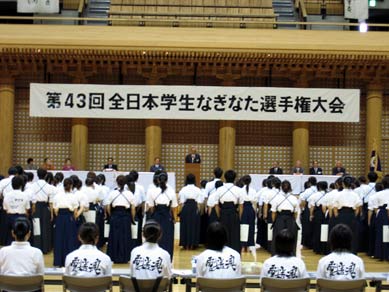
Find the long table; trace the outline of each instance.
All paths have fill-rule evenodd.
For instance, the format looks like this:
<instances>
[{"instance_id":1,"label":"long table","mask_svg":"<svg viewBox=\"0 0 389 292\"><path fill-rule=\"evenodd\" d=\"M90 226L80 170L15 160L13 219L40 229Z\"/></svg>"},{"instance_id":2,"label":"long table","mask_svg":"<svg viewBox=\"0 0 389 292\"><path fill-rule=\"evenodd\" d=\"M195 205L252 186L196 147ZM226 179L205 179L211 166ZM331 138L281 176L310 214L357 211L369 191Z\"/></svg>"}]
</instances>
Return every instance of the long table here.
<instances>
[{"instance_id":1,"label":"long table","mask_svg":"<svg viewBox=\"0 0 389 292\"><path fill-rule=\"evenodd\" d=\"M281 181L286 180L288 180L291 184L293 193L296 194L300 194L304 189L304 183L313 175L275 175L280 178ZM256 191L260 190L262 188L262 184L263 180L267 178L270 174L250 174L252 180L251 185ZM325 181L329 184L335 182L339 177L340 176L319 175L315 175L317 181Z\"/></svg>"},{"instance_id":2,"label":"long table","mask_svg":"<svg viewBox=\"0 0 389 292\"><path fill-rule=\"evenodd\" d=\"M191 292L196 285L195 278L196 280L196 276L191 270L187 269L172 269L173 274L172 281L175 283L179 283L178 279L182 279L181 283L182 282L185 286L185 292ZM389 273L379 272L375 272L373 273L365 273L365 278L369 283L370 287L375 287L375 292L380 292L384 290L389 290L389 284L381 284L389 280ZM256 289L260 288L260 274L244 274L247 280L246 289ZM58 276L62 277L64 272L64 268L45 268L45 276ZM122 275L130 275L130 269L116 268L118 269L112 269L112 277L118 277ZM45 284L50 285L62 285L62 279L45 279ZM312 271L307 273L312 281L316 280L316 272ZM118 281L114 280L113 285L118 285ZM311 288L315 288L315 283L311 283Z\"/></svg>"},{"instance_id":3,"label":"long table","mask_svg":"<svg viewBox=\"0 0 389 292\"><path fill-rule=\"evenodd\" d=\"M101 173L105 175L106 179L106 185L112 189L116 187L116 178L120 175L127 175L129 172L111 171L104 171L106 172L98 171L94 171L97 175ZM154 172L139 172L139 176L138 183L140 184L147 190L148 186L153 183L153 178ZM54 175L57 172L62 172L65 178L72 175L76 175L84 182L89 171L64 171L58 170L56 171L52 171ZM176 187L176 177L174 172L168 172L168 183L175 191ZM26 171L34 173L34 181L38 180L36 173L36 171Z\"/></svg>"}]
</instances>

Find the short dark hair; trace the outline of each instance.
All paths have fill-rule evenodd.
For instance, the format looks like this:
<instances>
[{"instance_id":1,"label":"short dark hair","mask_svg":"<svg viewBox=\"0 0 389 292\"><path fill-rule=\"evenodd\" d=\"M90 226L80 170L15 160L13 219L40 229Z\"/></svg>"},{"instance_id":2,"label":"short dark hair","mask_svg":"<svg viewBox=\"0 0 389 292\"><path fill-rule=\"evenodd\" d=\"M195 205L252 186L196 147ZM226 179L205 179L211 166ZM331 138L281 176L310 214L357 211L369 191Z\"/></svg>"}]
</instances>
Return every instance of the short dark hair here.
<instances>
[{"instance_id":1,"label":"short dark hair","mask_svg":"<svg viewBox=\"0 0 389 292\"><path fill-rule=\"evenodd\" d=\"M18 190L22 188L24 184L24 179L20 176L16 176L12 178L12 187L14 190Z\"/></svg>"},{"instance_id":2,"label":"short dark hair","mask_svg":"<svg viewBox=\"0 0 389 292\"><path fill-rule=\"evenodd\" d=\"M99 229L97 225L94 223L89 222L82 224L79 229L78 234L83 244L88 244L95 245L97 239L99 235Z\"/></svg>"},{"instance_id":3,"label":"short dark hair","mask_svg":"<svg viewBox=\"0 0 389 292\"><path fill-rule=\"evenodd\" d=\"M207 249L215 250L217 251L221 251L226 244L228 240L228 236L226 227L221 223L216 221L210 224L207 229L207 235L206 233L207 243Z\"/></svg>"},{"instance_id":4,"label":"short dark hair","mask_svg":"<svg viewBox=\"0 0 389 292\"><path fill-rule=\"evenodd\" d=\"M143 236L144 236L146 241L152 243L157 243L159 240L162 234L161 226L160 225L157 221L153 220L147 220L143 228Z\"/></svg>"},{"instance_id":5,"label":"short dark hair","mask_svg":"<svg viewBox=\"0 0 389 292\"><path fill-rule=\"evenodd\" d=\"M328 187L328 183L325 181L321 181L317 183L317 187L318 191L326 191Z\"/></svg>"},{"instance_id":6,"label":"short dark hair","mask_svg":"<svg viewBox=\"0 0 389 292\"><path fill-rule=\"evenodd\" d=\"M74 181L70 178L66 178L63 183L64 189L67 192L71 192L72 189L74 185Z\"/></svg>"},{"instance_id":7,"label":"short dark hair","mask_svg":"<svg viewBox=\"0 0 389 292\"><path fill-rule=\"evenodd\" d=\"M275 236L275 255L287 257L290 257L295 255L295 238L294 234L287 229L282 229L282 230L278 232Z\"/></svg>"},{"instance_id":8,"label":"short dark hair","mask_svg":"<svg viewBox=\"0 0 389 292\"><path fill-rule=\"evenodd\" d=\"M38 168L37 173L38 178L41 180L45 179L47 172L46 170L42 168Z\"/></svg>"},{"instance_id":9,"label":"short dark hair","mask_svg":"<svg viewBox=\"0 0 389 292\"><path fill-rule=\"evenodd\" d=\"M11 175L15 175L19 172L18 171L15 167L10 167L8 170L8 174Z\"/></svg>"},{"instance_id":10,"label":"short dark hair","mask_svg":"<svg viewBox=\"0 0 389 292\"><path fill-rule=\"evenodd\" d=\"M224 175L224 177L227 183L234 183L236 176L236 172L233 170L227 170Z\"/></svg>"},{"instance_id":11,"label":"short dark hair","mask_svg":"<svg viewBox=\"0 0 389 292\"><path fill-rule=\"evenodd\" d=\"M133 176L136 183L136 181L137 181L139 177L139 173L135 170L131 170L129 174Z\"/></svg>"},{"instance_id":12,"label":"short dark hair","mask_svg":"<svg viewBox=\"0 0 389 292\"><path fill-rule=\"evenodd\" d=\"M385 177L387 176L383 177L382 181L381 182L383 186L384 189L388 189L389 187L389 177Z\"/></svg>"},{"instance_id":13,"label":"short dark hair","mask_svg":"<svg viewBox=\"0 0 389 292\"><path fill-rule=\"evenodd\" d=\"M217 189L222 186L223 186L223 181L219 180L215 182L215 189Z\"/></svg>"},{"instance_id":14,"label":"short dark hair","mask_svg":"<svg viewBox=\"0 0 389 292\"><path fill-rule=\"evenodd\" d=\"M17 241L22 241L26 238L25 237L31 229L31 224L27 218L25 217L18 217L15 221L12 229Z\"/></svg>"},{"instance_id":15,"label":"short dark hair","mask_svg":"<svg viewBox=\"0 0 389 292\"><path fill-rule=\"evenodd\" d=\"M274 179L273 177L271 181L272 187L273 187L277 189L280 189L281 185L281 181L278 177L274 177Z\"/></svg>"},{"instance_id":16,"label":"short dark hair","mask_svg":"<svg viewBox=\"0 0 389 292\"><path fill-rule=\"evenodd\" d=\"M330 247L332 251L348 251L348 253L351 249L351 244L353 235L351 230L350 227L344 224L338 224L334 227L333 227L329 235L329 239Z\"/></svg>"},{"instance_id":17,"label":"short dark hair","mask_svg":"<svg viewBox=\"0 0 389 292\"><path fill-rule=\"evenodd\" d=\"M359 178L358 176L358 181L361 183L366 184L367 182L367 180L365 176L360 176Z\"/></svg>"},{"instance_id":18,"label":"short dark hair","mask_svg":"<svg viewBox=\"0 0 389 292\"><path fill-rule=\"evenodd\" d=\"M196 184L196 177L191 173L187 175L185 184L187 185L192 184Z\"/></svg>"},{"instance_id":19,"label":"short dark hair","mask_svg":"<svg viewBox=\"0 0 389 292\"><path fill-rule=\"evenodd\" d=\"M33 158L28 158L27 160L27 164L31 164L29 163L33 162Z\"/></svg>"},{"instance_id":20,"label":"short dark hair","mask_svg":"<svg viewBox=\"0 0 389 292\"><path fill-rule=\"evenodd\" d=\"M288 180L284 180L283 182L282 180L281 187L281 188L284 193L290 193L292 191L291 184Z\"/></svg>"},{"instance_id":21,"label":"short dark hair","mask_svg":"<svg viewBox=\"0 0 389 292\"><path fill-rule=\"evenodd\" d=\"M346 188L351 188L351 187L353 183L353 178L351 176L347 176L347 175L343 177L343 186Z\"/></svg>"},{"instance_id":22,"label":"short dark hair","mask_svg":"<svg viewBox=\"0 0 389 292\"><path fill-rule=\"evenodd\" d=\"M371 182L376 182L378 178L378 176L376 172L372 171L370 171L367 176L370 183Z\"/></svg>"},{"instance_id":23,"label":"short dark hair","mask_svg":"<svg viewBox=\"0 0 389 292\"><path fill-rule=\"evenodd\" d=\"M201 180L200 184L202 188L205 188L207 183L207 180Z\"/></svg>"},{"instance_id":24,"label":"short dark hair","mask_svg":"<svg viewBox=\"0 0 389 292\"><path fill-rule=\"evenodd\" d=\"M223 170L219 167L216 167L214 170L214 175L215 177L220 179L221 178L223 174Z\"/></svg>"},{"instance_id":25,"label":"short dark hair","mask_svg":"<svg viewBox=\"0 0 389 292\"><path fill-rule=\"evenodd\" d=\"M317 185L317 181L316 177L312 176L308 178L308 180L311 186L316 186Z\"/></svg>"},{"instance_id":26,"label":"short dark hair","mask_svg":"<svg viewBox=\"0 0 389 292\"><path fill-rule=\"evenodd\" d=\"M25 174L27 175L27 178L29 182L33 181L34 177L34 173L30 172L26 172Z\"/></svg>"}]
</instances>

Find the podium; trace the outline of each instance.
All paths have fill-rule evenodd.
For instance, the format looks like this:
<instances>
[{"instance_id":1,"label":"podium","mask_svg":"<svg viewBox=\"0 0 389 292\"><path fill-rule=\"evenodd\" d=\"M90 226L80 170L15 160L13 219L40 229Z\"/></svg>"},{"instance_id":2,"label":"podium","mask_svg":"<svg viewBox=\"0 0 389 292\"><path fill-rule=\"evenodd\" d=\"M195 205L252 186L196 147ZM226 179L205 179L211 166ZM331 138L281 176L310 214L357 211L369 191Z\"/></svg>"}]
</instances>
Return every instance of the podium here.
<instances>
[{"instance_id":1,"label":"podium","mask_svg":"<svg viewBox=\"0 0 389 292\"><path fill-rule=\"evenodd\" d=\"M184 183L185 183L186 178L188 174L192 173L196 178L196 185L199 186L200 186L200 163L185 163L184 176Z\"/></svg>"}]
</instances>

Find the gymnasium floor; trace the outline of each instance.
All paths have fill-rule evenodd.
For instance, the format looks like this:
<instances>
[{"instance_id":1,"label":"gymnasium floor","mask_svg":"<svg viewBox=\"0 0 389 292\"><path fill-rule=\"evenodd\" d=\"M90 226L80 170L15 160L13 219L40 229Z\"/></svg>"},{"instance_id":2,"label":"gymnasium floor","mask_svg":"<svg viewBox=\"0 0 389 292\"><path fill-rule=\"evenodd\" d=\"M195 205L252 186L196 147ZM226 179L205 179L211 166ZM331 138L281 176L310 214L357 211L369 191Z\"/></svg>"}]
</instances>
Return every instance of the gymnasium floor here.
<instances>
[{"instance_id":1,"label":"gymnasium floor","mask_svg":"<svg viewBox=\"0 0 389 292\"><path fill-rule=\"evenodd\" d=\"M200 248L194 251L186 251L179 248L176 241L174 257L174 263L173 267L177 269L191 269L191 257L200 253L204 248ZM364 254L359 254L362 258L364 260L366 272L389 272L389 262L383 262L369 258ZM316 271L318 260L322 257L315 254L310 250L303 250L301 252L308 271ZM262 262L269 257L269 253L259 248L256 253L257 257L257 262ZM57 286L49 285L45 287L45 291L48 292L56 291L57 292L62 291L62 286ZM254 261L252 253L242 253L242 261L247 262L252 262ZM52 267L53 261L53 255L51 253L45 256L45 263L46 267ZM173 292L185 292L185 285L178 284L173 286ZM119 265L114 265L114 268L128 268L128 265L121 264ZM260 289L248 289L247 291L257 292ZM374 288L369 288L365 291L369 292L373 292ZM119 291L117 287L114 287L114 292Z\"/></svg>"}]
</instances>

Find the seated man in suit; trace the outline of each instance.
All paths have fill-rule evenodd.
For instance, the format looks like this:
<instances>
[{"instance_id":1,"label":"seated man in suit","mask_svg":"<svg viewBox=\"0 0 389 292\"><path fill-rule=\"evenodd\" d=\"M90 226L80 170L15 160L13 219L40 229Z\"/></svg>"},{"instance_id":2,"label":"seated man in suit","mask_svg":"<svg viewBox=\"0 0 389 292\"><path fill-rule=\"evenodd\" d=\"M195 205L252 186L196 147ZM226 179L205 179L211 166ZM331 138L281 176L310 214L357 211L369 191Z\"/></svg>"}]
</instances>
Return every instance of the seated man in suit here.
<instances>
[{"instance_id":1,"label":"seated man in suit","mask_svg":"<svg viewBox=\"0 0 389 292\"><path fill-rule=\"evenodd\" d=\"M296 166L292 168L292 174L295 175L300 175L304 174L304 170L303 168L300 160L297 160L295 165Z\"/></svg>"},{"instance_id":2,"label":"seated man in suit","mask_svg":"<svg viewBox=\"0 0 389 292\"><path fill-rule=\"evenodd\" d=\"M154 172L159 171L157 170L163 171L165 170L164 166L160 164L160 159L159 157L155 157L154 162L154 163L150 168L150 172Z\"/></svg>"},{"instance_id":3,"label":"seated man in suit","mask_svg":"<svg viewBox=\"0 0 389 292\"><path fill-rule=\"evenodd\" d=\"M318 162L315 160L314 159L312 166L309 170L309 174L312 175L321 175L323 174L322 170L323 169L318 166Z\"/></svg>"},{"instance_id":4,"label":"seated man in suit","mask_svg":"<svg viewBox=\"0 0 389 292\"><path fill-rule=\"evenodd\" d=\"M201 163L201 158L199 154L198 154L195 146L192 146L189 154L187 156L186 154L185 162L188 163Z\"/></svg>"},{"instance_id":5,"label":"seated man in suit","mask_svg":"<svg viewBox=\"0 0 389 292\"><path fill-rule=\"evenodd\" d=\"M342 165L341 161L337 161L335 166L332 171L332 175L335 175L342 176L346 174L346 170Z\"/></svg>"},{"instance_id":6,"label":"seated man in suit","mask_svg":"<svg viewBox=\"0 0 389 292\"><path fill-rule=\"evenodd\" d=\"M270 167L269 174L283 174L283 172L282 168L279 167L279 165L278 161L275 161L275 163L274 161L271 169Z\"/></svg>"},{"instance_id":7,"label":"seated man in suit","mask_svg":"<svg viewBox=\"0 0 389 292\"><path fill-rule=\"evenodd\" d=\"M104 165L103 171L118 171L118 169L117 165L113 163L113 158L111 157L109 157L106 165Z\"/></svg>"}]
</instances>

